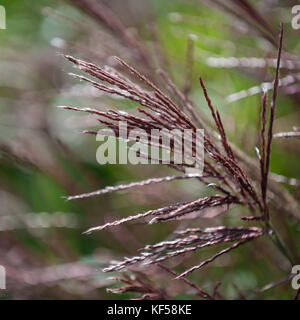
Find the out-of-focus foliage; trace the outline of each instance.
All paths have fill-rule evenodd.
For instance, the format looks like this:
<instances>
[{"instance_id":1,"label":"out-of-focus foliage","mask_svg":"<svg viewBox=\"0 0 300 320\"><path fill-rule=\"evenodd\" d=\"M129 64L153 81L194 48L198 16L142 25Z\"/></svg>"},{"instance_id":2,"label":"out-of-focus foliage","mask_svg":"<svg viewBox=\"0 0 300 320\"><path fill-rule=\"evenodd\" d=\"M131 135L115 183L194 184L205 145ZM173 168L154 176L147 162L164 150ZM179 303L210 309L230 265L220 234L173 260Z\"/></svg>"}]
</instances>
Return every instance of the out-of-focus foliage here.
<instances>
[{"instance_id":1,"label":"out-of-focus foliage","mask_svg":"<svg viewBox=\"0 0 300 320\"><path fill-rule=\"evenodd\" d=\"M179 200L191 200L197 196L210 193L195 181L180 181L74 202L64 201L63 196L91 191L111 185L169 174L171 170L161 166L98 165L95 158L97 143L93 137L82 135L79 131L98 124L93 118L57 110L56 105L72 105L86 107L105 107L120 106L133 109L133 103L101 96L84 84L73 79L66 74L73 69L59 54L66 53L100 64L110 63L111 55L121 55L120 42L114 42L112 33L103 34L106 30L67 1L17 1L5 0L0 3L5 6L7 14L7 29L0 31L0 262L7 269L7 291L0 291L0 297L4 299L28 298L57 299L125 299L137 296L133 293L122 293L118 295L105 290L116 282L100 271L111 261L133 255L141 247L164 239L179 225L175 223L150 225L130 224L90 235L81 234L88 228L121 217L170 204ZM121 19L130 33L137 34L144 40L146 50L153 51L157 66L166 70L181 89L185 86L187 74L187 39L192 39L194 46L194 57L190 95L199 109L208 114L198 81L199 74L205 79L211 97L221 114L229 139L254 158L258 139L260 98L258 94L230 103L226 99L229 95L273 79L274 68L218 68L211 65L212 58L248 57L276 58L276 50L268 41L244 31L247 25L200 0L147 0L104 1ZM289 276L291 266L268 239L259 239L191 275L189 279L211 293L218 279L222 281L219 291L221 295L230 298L265 299L290 299L295 293L289 281L263 292L259 289ZM300 50L299 30L293 30L290 25L292 1L250 1L267 20L277 34L281 19L285 24L284 50L293 57L299 56ZM299 139L289 140L275 140L272 147L271 172L296 180L296 186L283 185L300 201ZM274 132L291 131L293 126L299 127L300 86L299 82L279 91ZM300 262L299 222L274 210L273 221L296 261ZM171 279L163 270L153 267L148 270L147 277L151 279L151 286L161 288L167 297L183 299L196 297L188 287L183 292L180 281ZM242 209L238 208L212 219L199 218L192 223L201 228L225 224L233 226ZM179 272L213 254L213 248L170 263ZM125 50L123 58L139 68L139 64Z\"/></svg>"}]
</instances>

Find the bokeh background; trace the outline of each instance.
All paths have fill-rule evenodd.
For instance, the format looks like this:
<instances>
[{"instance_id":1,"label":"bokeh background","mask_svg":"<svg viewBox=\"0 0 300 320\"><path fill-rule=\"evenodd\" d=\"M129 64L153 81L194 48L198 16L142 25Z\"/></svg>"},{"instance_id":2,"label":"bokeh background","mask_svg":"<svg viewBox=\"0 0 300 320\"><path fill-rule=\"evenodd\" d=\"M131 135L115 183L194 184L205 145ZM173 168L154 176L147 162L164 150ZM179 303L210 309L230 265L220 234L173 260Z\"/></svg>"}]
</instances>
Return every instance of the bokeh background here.
<instances>
[{"instance_id":1,"label":"bokeh background","mask_svg":"<svg viewBox=\"0 0 300 320\"><path fill-rule=\"evenodd\" d=\"M121 20L131 38L140 38L142 48L152 59L150 68L133 54L128 43L96 18L79 8L84 1L48 1L2 0L7 14L7 29L0 32L0 264L7 268L7 290L0 290L0 299L125 299L139 297L136 293L116 294L107 292L107 288L120 286L100 270L111 261L134 255L144 245L166 239L174 229L179 227L178 223L147 225L139 223L125 225L89 235L81 234L87 229L117 218L209 194L208 190L195 181L176 181L78 201L64 201L63 196L91 191L110 185L172 174L172 170L159 165L98 165L95 157L98 144L94 137L81 134L81 130L95 126L96 122L92 117L58 109L58 105L89 107L120 107L130 110L135 108L134 103L101 95L87 85L69 76L73 67L62 58L61 53L66 53L103 65L113 63L111 56L118 55L146 74L159 67L167 71L177 85L187 91L197 107L209 115L198 81L199 74L205 80L212 99L222 115L229 139L253 158L258 140L260 94L253 94L233 102L234 94L273 79L274 69L270 66L259 67L259 61L248 58L272 59L276 57L276 47L256 30L257 24L249 25L243 15L235 16L216 1L184 0L126 0L94 1L106 6ZM268 239L258 240L216 261L188 278L210 292L217 281L221 279L220 294L231 299L290 299L295 293L288 278L291 266ZM299 1L248 1L269 23L277 39L280 20L285 24L284 49L295 63L291 68L282 71L282 77L297 74L298 78L280 89L274 132L291 131L293 127L300 127L299 103L300 99L300 31L291 28L291 8ZM272 151L271 171L279 175L283 186L299 200L300 194L299 139L275 140ZM170 297L180 299L195 298L194 293L160 270L150 268L142 272L154 285L167 291ZM299 222L288 216L274 212L274 222L295 258L300 262ZM234 225L242 213L240 207L214 218L197 218L192 225L201 226ZM169 264L179 271L213 253L216 249L208 249ZM246 57L242 66L234 58ZM189 54L191 44L193 48L192 66ZM273 288L261 291L269 283Z\"/></svg>"}]
</instances>

